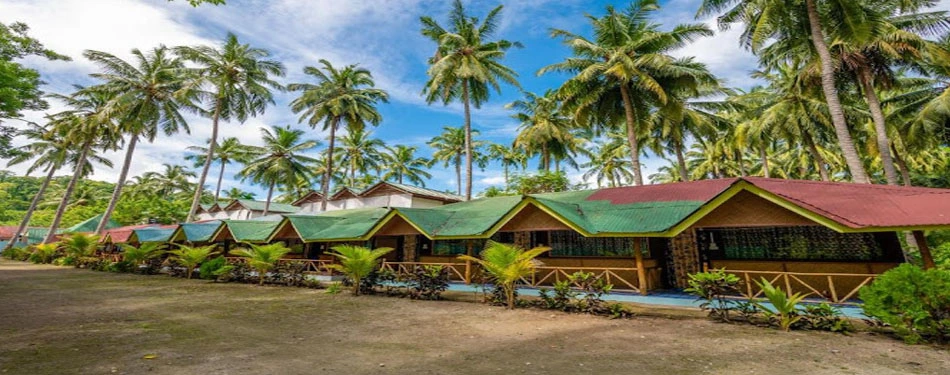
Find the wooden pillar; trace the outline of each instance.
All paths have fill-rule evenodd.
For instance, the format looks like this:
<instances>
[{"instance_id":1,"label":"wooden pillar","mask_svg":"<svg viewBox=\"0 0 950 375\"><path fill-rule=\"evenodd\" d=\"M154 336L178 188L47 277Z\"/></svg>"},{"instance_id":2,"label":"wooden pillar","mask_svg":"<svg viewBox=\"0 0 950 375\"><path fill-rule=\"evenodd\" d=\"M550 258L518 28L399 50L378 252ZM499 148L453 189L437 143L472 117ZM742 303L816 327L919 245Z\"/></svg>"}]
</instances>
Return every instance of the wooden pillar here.
<instances>
[{"instance_id":1,"label":"wooden pillar","mask_svg":"<svg viewBox=\"0 0 950 375\"><path fill-rule=\"evenodd\" d=\"M633 250L635 258L638 280L639 284L638 285L641 295L646 295L648 291L647 278L646 271L644 265L641 246L641 238L634 238Z\"/></svg>"},{"instance_id":2,"label":"wooden pillar","mask_svg":"<svg viewBox=\"0 0 950 375\"><path fill-rule=\"evenodd\" d=\"M914 239L917 243L917 246L920 253L923 261L924 269L930 269L935 268L935 264L923 231L917 230L913 232Z\"/></svg>"},{"instance_id":3,"label":"wooden pillar","mask_svg":"<svg viewBox=\"0 0 950 375\"><path fill-rule=\"evenodd\" d=\"M465 284L471 284L471 278L472 260L466 260L465 265ZM473 256L473 242L470 240L466 240L466 254L469 256Z\"/></svg>"}]
</instances>

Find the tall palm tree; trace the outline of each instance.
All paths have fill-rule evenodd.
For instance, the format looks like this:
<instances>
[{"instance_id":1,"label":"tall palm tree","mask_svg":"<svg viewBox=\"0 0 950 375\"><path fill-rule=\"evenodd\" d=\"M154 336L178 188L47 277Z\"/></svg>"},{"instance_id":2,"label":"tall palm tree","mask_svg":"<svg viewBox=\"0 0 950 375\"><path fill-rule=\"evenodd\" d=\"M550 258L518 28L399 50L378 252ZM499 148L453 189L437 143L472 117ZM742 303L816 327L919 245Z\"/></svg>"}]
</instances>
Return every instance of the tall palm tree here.
<instances>
[{"instance_id":1,"label":"tall palm tree","mask_svg":"<svg viewBox=\"0 0 950 375\"><path fill-rule=\"evenodd\" d=\"M472 140L472 137L479 134L479 130L472 130L468 132L462 127L457 128L453 127L443 127L443 132L430 140L427 144L435 150L431 159L431 163L441 162L443 166L448 167L451 163L455 168L457 183L457 193L462 196L462 174L461 170L463 159L468 154L467 150L474 151L470 159L474 159L477 164L484 165L487 161L480 149L484 145L483 141Z\"/></svg>"},{"instance_id":2,"label":"tall palm tree","mask_svg":"<svg viewBox=\"0 0 950 375\"><path fill-rule=\"evenodd\" d=\"M344 123L349 131L362 130L366 124L377 125L383 120L377 109L377 104L388 102L388 95L384 90L376 89L372 74L366 69L353 65L348 65L341 69L336 69L328 60L320 59L321 68L309 66L304 68L304 73L314 78L317 83L295 83L287 86L288 90L301 92L300 96L291 102L292 112L300 114L300 122L306 121L313 128L322 123L322 129L329 132L327 154L325 160L324 175L321 182L321 210L325 212L331 183L334 172L334 153L336 133Z\"/></svg>"},{"instance_id":3,"label":"tall palm tree","mask_svg":"<svg viewBox=\"0 0 950 375\"><path fill-rule=\"evenodd\" d=\"M583 174L583 179L587 180L594 178L598 188L602 187L606 181L608 187L616 187L625 185L633 180L633 174L630 168L629 163L624 156L625 151L625 144L616 141L603 144L593 150L590 161L580 166L588 170Z\"/></svg>"},{"instance_id":4,"label":"tall palm tree","mask_svg":"<svg viewBox=\"0 0 950 375\"><path fill-rule=\"evenodd\" d=\"M573 120L561 112L559 102L552 91L548 91L541 96L528 92L524 92L524 98L508 104L506 108L516 111L511 117L519 121L519 131L514 142L514 146L523 149L529 154L538 154L540 159L540 170L549 171L552 163L552 154L558 153L567 154L565 149L574 140L571 131L573 124Z\"/></svg>"},{"instance_id":5,"label":"tall palm tree","mask_svg":"<svg viewBox=\"0 0 950 375\"><path fill-rule=\"evenodd\" d=\"M713 34L704 24L680 24L667 31L662 31L660 25L648 19L659 8L655 0L637 0L624 12L617 11L611 5L607 7L606 15L601 17L587 16L594 31L592 40L564 30L552 29L552 37L562 37L565 44L571 47L573 55L563 62L540 69L539 74L555 71L573 74L558 90L558 94L564 101L564 106L574 111L576 121L585 125L610 127L618 123L624 123L630 152L635 185L643 185L640 158L640 138L646 124L647 115L652 105L666 105L674 88L696 87L709 77L705 69L698 69L697 64L689 58L675 58L670 54L696 38Z\"/></svg>"},{"instance_id":6,"label":"tall palm tree","mask_svg":"<svg viewBox=\"0 0 950 375\"><path fill-rule=\"evenodd\" d=\"M254 199L254 193L247 192L233 186L231 189L224 191L224 197L231 200L238 199Z\"/></svg>"},{"instance_id":7,"label":"tall palm tree","mask_svg":"<svg viewBox=\"0 0 950 375\"><path fill-rule=\"evenodd\" d=\"M33 214L39 203L43 198L45 193L57 170L65 164L70 156L75 153L71 152L68 133L64 127L52 128L48 125L42 126L30 123L26 130L19 133L32 141L19 149L21 152L16 154L6 165L10 166L20 164L32 159L36 160L26 169L26 176L39 169L45 169L48 173L39 188L12 238L6 245L3 250L11 249L26 229Z\"/></svg>"},{"instance_id":8,"label":"tall palm tree","mask_svg":"<svg viewBox=\"0 0 950 375\"><path fill-rule=\"evenodd\" d=\"M464 119L466 159L466 181L465 198L470 201L472 194L472 181L474 148L472 144L471 106L478 108L489 99L491 89L500 94L500 81L520 88L515 71L501 63L507 50L521 44L502 39L492 41L493 35L497 28L503 6L499 5L491 10L482 21L467 14L460 0L455 0L449 19L450 23L446 29L429 16L421 16L422 34L437 44L436 53L429 61L430 66L427 72L429 79L422 91L428 103L439 101L446 105L454 101L461 101L464 108Z\"/></svg>"},{"instance_id":9,"label":"tall palm tree","mask_svg":"<svg viewBox=\"0 0 950 375\"><path fill-rule=\"evenodd\" d=\"M317 160L302 154L317 147L319 143L315 140L303 140L304 131L285 127L274 126L270 129L261 128L264 146L257 146L249 147L249 161L239 174L244 179L250 179L254 182L262 184L269 188L263 215L268 215L275 186L279 184L286 185L295 185L301 178L308 179L312 177L311 166Z\"/></svg>"},{"instance_id":10,"label":"tall palm tree","mask_svg":"<svg viewBox=\"0 0 950 375\"><path fill-rule=\"evenodd\" d=\"M68 132L67 141L76 153L75 158L71 157L69 163L73 169L73 174L67 185L53 219L46 237L43 242L48 243L53 241L64 214L69 205L69 201L80 179L92 173L93 168L90 162L94 162L111 167L112 162L97 155L98 150L115 150L118 146L121 130L110 115L110 104L114 99L114 95L106 91L87 88L80 88L70 96L56 96L70 108L51 117L51 124L57 131Z\"/></svg>"},{"instance_id":11,"label":"tall palm tree","mask_svg":"<svg viewBox=\"0 0 950 375\"><path fill-rule=\"evenodd\" d=\"M191 107L188 88L186 84L188 77L184 72L184 64L180 59L171 55L166 47L160 46L147 53L133 48L134 65L106 52L87 50L82 54L101 68L102 72L91 75L106 82L98 86L85 89L108 92L113 96L108 106L109 110L108 117L115 117L123 133L128 136L124 161L110 201L96 230L96 234L102 234L118 202L127 177L137 143L142 138L152 143L160 131L169 136L181 130L189 131L187 123L180 113L182 109Z\"/></svg>"},{"instance_id":12,"label":"tall palm tree","mask_svg":"<svg viewBox=\"0 0 950 375\"><path fill-rule=\"evenodd\" d=\"M264 112L268 104L274 104L271 89L282 90L281 85L272 79L272 76L284 76L285 69L279 61L269 60L270 54L267 50L240 43L234 34L229 32L223 43L217 48L208 46L179 47L174 50L181 58L197 65L194 71L197 78L197 85L205 90L197 90L198 98L208 104L210 109L201 112L212 119L212 134L205 156L203 167L199 177L187 219L190 222L198 208L211 163L216 160L215 156L220 120L245 122L248 117L254 117ZM220 177L215 197L217 199L220 183Z\"/></svg>"},{"instance_id":13,"label":"tall palm tree","mask_svg":"<svg viewBox=\"0 0 950 375\"><path fill-rule=\"evenodd\" d=\"M526 153L515 147L509 147L501 144L493 143L488 146L488 152L491 158L499 161L503 168L505 186L508 186L510 173L509 168L512 167L519 167L522 172L527 166L528 159Z\"/></svg>"},{"instance_id":14,"label":"tall palm tree","mask_svg":"<svg viewBox=\"0 0 950 375\"><path fill-rule=\"evenodd\" d=\"M385 143L381 140L376 138L372 138L372 132L357 128L348 132L340 140L342 151L342 162L348 165L348 174L347 185L351 187L354 185L357 179L357 173L364 174L371 170L379 171L382 158L381 150L385 147Z\"/></svg>"},{"instance_id":15,"label":"tall palm tree","mask_svg":"<svg viewBox=\"0 0 950 375\"><path fill-rule=\"evenodd\" d=\"M151 180L156 193L166 199L172 195L179 192L184 192L190 190L193 185L188 179L196 177L196 173L186 170L182 165L177 165L163 164L163 172L148 172L143 175L144 178Z\"/></svg>"},{"instance_id":16,"label":"tall palm tree","mask_svg":"<svg viewBox=\"0 0 950 375\"><path fill-rule=\"evenodd\" d=\"M215 203L219 200L222 182L226 166L232 162L243 163L246 158L247 148L235 137L228 137L223 139L221 143L214 147L213 155L213 160L220 164L220 168L215 190L214 199ZM212 147L191 146L187 149L197 153L185 157L186 159L195 161L195 163L203 166L207 162L207 157ZM211 143L209 139L208 143Z\"/></svg>"},{"instance_id":17,"label":"tall palm tree","mask_svg":"<svg viewBox=\"0 0 950 375\"><path fill-rule=\"evenodd\" d=\"M386 166L385 168L386 172L382 176L382 180L396 180L397 183L401 184L406 180L414 184L425 187L425 179L431 178L431 174L425 170L430 164L430 160L423 157L416 157L417 146L397 145L393 147L387 146L386 151L383 155L383 160Z\"/></svg>"},{"instance_id":18,"label":"tall palm tree","mask_svg":"<svg viewBox=\"0 0 950 375\"><path fill-rule=\"evenodd\" d=\"M855 40L865 40L870 33L871 24L861 6L861 2L849 1L795 0L704 0L697 14L699 16L723 13L718 19L720 27L727 28L734 23L743 23L745 27L740 43L758 55L769 42L794 43L801 41L811 41L810 54L817 56L820 66L821 86L838 143L846 162L853 181L860 183L871 183L856 148L847 121L835 81L836 68L834 59L830 51L828 39L843 35L849 35ZM781 53L786 58L801 58L803 50L799 48L792 52Z\"/></svg>"}]
</instances>

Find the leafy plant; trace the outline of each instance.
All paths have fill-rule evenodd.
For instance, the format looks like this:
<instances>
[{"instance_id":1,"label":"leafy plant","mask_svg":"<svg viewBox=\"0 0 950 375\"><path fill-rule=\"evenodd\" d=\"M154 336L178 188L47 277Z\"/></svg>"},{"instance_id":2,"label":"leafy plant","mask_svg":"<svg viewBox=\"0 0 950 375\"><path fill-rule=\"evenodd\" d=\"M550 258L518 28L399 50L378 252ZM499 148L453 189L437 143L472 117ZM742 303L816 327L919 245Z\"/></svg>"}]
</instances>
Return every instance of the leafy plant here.
<instances>
[{"instance_id":1,"label":"leafy plant","mask_svg":"<svg viewBox=\"0 0 950 375\"><path fill-rule=\"evenodd\" d=\"M614 303L607 305L607 311L611 317L611 318L616 319L632 317L633 313L624 305L620 303Z\"/></svg>"},{"instance_id":2,"label":"leafy plant","mask_svg":"<svg viewBox=\"0 0 950 375\"><path fill-rule=\"evenodd\" d=\"M441 299L441 293L448 289L449 283L449 269L442 266L433 266L418 266L414 268L410 281L411 286L408 293L410 298L415 299L436 300Z\"/></svg>"},{"instance_id":3,"label":"leafy plant","mask_svg":"<svg viewBox=\"0 0 950 375\"><path fill-rule=\"evenodd\" d=\"M909 343L917 343L923 340L945 342L950 338L950 271L938 269L923 270L911 264L903 264L877 277L873 283L861 289L859 295L864 304L862 305L865 315L875 318L893 327L896 334Z\"/></svg>"},{"instance_id":4,"label":"leafy plant","mask_svg":"<svg viewBox=\"0 0 950 375\"><path fill-rule=\"evenodd\" d=\"M33 263L46 263L44 264L52 263L56 259L59 254L59 245L56 243L47 243L34 246L32 251L29 255L27 260Z\"/></svg>"},{"instance_id":5,"label":"leafy plant","mask_svg":"<svg viewBox=\"0 0 950 375\"><path fill-rule=\"evenodd\" d=\"M144 243L137 247L129 245L122 245L122 258L124 262L128 262L134 266L130 268L132 272L137 271L142 264L149 264L146 268L146 273L153 273L152 271L154 260L158 259L166 253L165 248L166 245L161 243Z\"/></svg>"},{"instance_id":6,"label":"leafy plant","mask_svg":"<svg viewBox=\"0 0 950 375\"><path fill-rule=\"evenodd\" d=\"M199 268L199 276L201 279L216 280L220 280L222 276L229 275L233 266L227 264L227 259L221 255L201 264Z\"/></svg>"},{"instance_id":7,"label":"leafy plant","mask_svg":"<svg viewBox=\"0 0 950 375\"><path fill-rule=\"evenodd\" d=\"M186 278L190 279L193 273L194 269L207 260L207 259L213 252L217 245L212 245L201 247L194 247L182 245L178 245L181 247L177 250L173 250L168 252L171 255L170 259L185 268L185 272Z\"/></svg>"},{"instance_id":8,"label":"leafy plant","mask_svg":"<svg viewBox=\"0 0 950 375\"><path fill-rule=\"evenodd\" d=\"M14 247L3 250L2 255L7 258L11 260L23 261L28 259L31 254L30 250L24 247Z\"/></svg>"},{"instance_id":9,"label":"leafy plant","mask_svg":"<svg viewBox=\"0 0 950 375\"><path fill-rule=\"evenodd\" d=\"M583 272L576 272L567 278L572 284L576 285L581 289L583 297L577 304L578 310L590 313L600 313L604 310L603 305L603 295L607 294L612 290L613 285L606 282L604 279L596 278L593 273Z\"/></svg>"},{"instance_id":10,"label":"leafy plant","mask_svg":"<svg viewBox=\"0 0 950 375\"><path fill-rule=\"evenodd\" d=\"M772 305L771 309L760 303L755 304L771 321L775 321L782 330L789 331L793 325L803 318L798 312L797 305L806 297L800 293L796 293L789 295L781 289L772 285L767 279L763 278L756 283L761 289L766 299Z\"/></svg>"},{"instance_id":11,"label":"leafy plant","mask_svg":"<svg viewBox=\"0 0 950 375\"><path fill-rule=\"evenodd\" d=\"M750 300L748 301L735 301L733 307L739 314L742 319L747 322L751 323L755 323L756 318L761 311L755 303L755 302Z\"/></svg>"},{"instance_id":12,"label":"leafy plant","mask_svg":"<svg viewBox=\"0 0 950 375\"><path fill-rule=\"evenodd\" d=\"M378 268L380 262L379 258L395 250L391 248L380 248L372 250L366 247L346 245L332 247L333 252L331 254L339 259L340 263L328 265L329 267L343 273L353 281L353 295L360 295L361 291L361 280Z\"/></svg>"},{"instance_id":13,"label":"leafy plant","mask_svg":"<svg viewBox=\"0 0 950 375\"><path fill-rule=\"evenodd\" d=\"M274 268L277 262L285 255L292 250L282 243L278 242L273 244L263 245L248 244L250 249L245 248L234 250L232 253L238 256L246 258L247 264L258 272L259 285L263 285L268 271Z\"/></svg>"},{"instance_id":14,"label":"leafy plant","mask_svg":"<svg viewBox=\"0 0 950 375\"><path fill-rule=\"evenodd\" d=\"M532 275L535 271L535 265L534 258L550 250L550 247L537 247L529 250L525 250L517 245L489 241L480 258L464 255L457 257L461 260L473 261L481 265L487 273L491 275L495 283L504 290L508 309L512 309L516 306L515 293L515 283L521 279Z\"/></svg>"},{"instance_id":15,"label":"leafy plant","mask_svg":"<svg viewBox=\"0 0 950 375\"><path fill-rule=\"evenodd\" d=\"M726 273L724 269L719 269L708 272L702 272L689 275L689 282L690 287L685 289L686 292L698 296L697 301L704 301L700 304L700 308L709 312L710 317L726 321L730 320L729 313L733 308L732 303L726 298L730 295L737 294L740 280L736 275L730 273Z\"/></svg>"},{"instance_id":16,"label":"leafy plant","mask_svg":"<svg viewBox=\"0 0 950 375\"><path fill-rule=\"evenodd\" d=\"M272 279L274 283L290 286L302 286L307 284L307 281L305 272L307 268L306 264L304 262L296 261L290 261L281 263L275 266Z\"/></svg>"},{"instance_id":17,"label":"leafy plant","mask_svg":"<svg viewBox=\"0 0 950 375\"><path fill-rule=\"evenodd\" d=\"M328 286L325 292L325 293L330 294L338 294L342 291L343 287L343 285L339 283L333 283Z\"/></svg>"},{"instance_id":18,"label":"leafy plant","mask_svg":"<svg viewBox=\"0 0 950 375\"><path fill-rule=\"evenodd\" d=\"M834 332L849 332L855 330L850 321L842 316L840 309L823 302L824 303L807 305L800 311L805 329L820 330Z\"/></svg>"},{"instance_id":19,"label":"leafy plant","mask_svg":"<svg viewBox=\"0 0 950 375\"><path fill-rule=\"evenodd\" d=\"M542 287L539 291L539 296L544 308L564 311L568 311L574 307L573 301L579 293L572 287L571 281L567 280L562 280L557 282L553 286L553 295L549 295L550 290Z\"/></svg>"},{"instance_id":20,"label":"leafy plant","mask_svg":"<svg viewBox=\"0 0 950 375\"><path fill-rule=\"evenodd\" d=\"M60 243L60 246L64 252L68 260L67 262L78 267L83 266L90 261L87 260L80 261L80 258L94 257L98 248L98 244L99 236L81 233L73 233L63 237Z\"/></svg>"}]
</instances>

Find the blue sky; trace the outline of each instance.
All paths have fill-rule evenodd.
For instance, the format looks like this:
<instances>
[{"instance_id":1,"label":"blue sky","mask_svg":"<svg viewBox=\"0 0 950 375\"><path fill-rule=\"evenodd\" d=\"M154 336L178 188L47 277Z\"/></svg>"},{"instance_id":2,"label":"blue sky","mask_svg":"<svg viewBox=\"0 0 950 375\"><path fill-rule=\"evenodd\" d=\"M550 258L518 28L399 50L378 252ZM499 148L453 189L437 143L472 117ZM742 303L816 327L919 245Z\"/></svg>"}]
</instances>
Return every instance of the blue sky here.
<instances>
[{"instance_id":1,"label":"blue sky","mask_svg":"<svg viewBox=\"0 0 950 375\"><path fill-rule=\"evenodd\" d=\"M243 42L270 50L287 67L288 73L280 82L287 83L305 80L300 71L323 57L337 66L357 63L373 71L378 86L390 92L390 103L379 106L385 120L373 133L388 143L419 146L422 156L432 154L425 142L446 126L462 125L461 106L427 105L420 94L426 78L426 61L434 45L419 35L419 16L431 15L444 24L450 1L390 0L228 0L228 6L191 8L185 0L0 0L0 22L24 21L32 27L31 33L50 48L73 57L73 62L49 62L30 57L26 62L43 72L47 91L67 93L71 84L94 84L88 76L96 67L80 56L84 49L102 50L125 57L132 48L149 49L161 43L168 45L218 44L230 30ZM522 42L525 48L512 50L505 62L519 73L522 89L539 93L558 86L565 78L557 75L536 76L535 72L543 66L564 59L569 50L547 34L552 27L586 34L589 30L584 14L601 15L607 3L625 8L625 1L535 0L506 1L498 37ZM748 87L754 83L747 74L756 67L755 57L738 47L738 30L732 29L701 40L676 53L682 56L695 56L732 87ZM203 144L210 134L209 120L190 116L191 133L161 138L137 151L131 175L160 169L162 163L182 164L186 146ZM473 126L481 131L483 140L510 144L518 126L503 105L522 96L515 87L503 87L502 94L494 94L488 103L473 113ZM297 118L287 106L294 93L278 94L276 105L268 108L265 114L241 124L226 124L222 134L239 138L246 143L259 144L259 127L270 125L290 125L306 129L312 138L324 140L324 133L297 124ZM716 29L712 19L693 19L700 0L666 0L655 20L665 25L704 21ZM475 192L502 182L501 167L494 165L475 173ZM454 170L436 167L427 188L454 189ZM483 15L499 1L465 1L472 14ZM224 188L235 186L259 193L261 189L232 179L238 167L229 167ZM118 170L102 167L92 178L113 181ZM646 174L665 162L652 154L646 160ZM43 113L27 113L29 120L40 120ZM939 8L950 9L950 1L942 1ZM121 154L108 154L119 165ZM578 181L582 172L568 171ZM56 102L48 113L62 108ZM11 169L22 173L23 166Z\"/></svg>"}]
</instances>

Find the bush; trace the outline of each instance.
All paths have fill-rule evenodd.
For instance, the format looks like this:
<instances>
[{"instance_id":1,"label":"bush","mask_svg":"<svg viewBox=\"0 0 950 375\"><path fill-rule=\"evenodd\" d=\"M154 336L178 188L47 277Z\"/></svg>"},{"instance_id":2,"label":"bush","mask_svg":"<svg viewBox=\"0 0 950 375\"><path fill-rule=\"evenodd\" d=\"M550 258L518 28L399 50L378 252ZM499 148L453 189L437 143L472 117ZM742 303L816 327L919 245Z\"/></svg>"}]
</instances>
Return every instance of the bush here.
<instances>
[{"instance_id":1,"label":"bush","mask_svg":"<svg viewBox=\"0 0 950 375\"><path fill-rule=\"evenodd\" d=\"M615 304L605 305L603 296L612 290L613 285L608 283L603 279L597 278L594 273L577 272L568 276L567 280L559 281L554 284L553 295L549 294L550 290L542 288L538 293L541 299L539 307L559 310L567 312L582 312L600 315L610 315L616 318L630 316L623 305Z\"/></svg>"},{"instance_id":2,"label":"bush","mask_svg":"<svg viewBox=\"0 0 950 375\"><path fill-rule=\"evenodd\" d=\"M130 273L134 271L137 266L133 262L122 260L124 261L114 262L114 263L103 259L97 267L98 269L94 268L90 268L92 269L101 270L110 272L123 273Z\"/></svg>"},{"instance_id":3,"label":"bush","mask_svg":"<svg viewBox=\"0 0 950 375\"><path fill-rule=\"evenodd\" d=\"M689 275L689 288L685 289L686 292L698 296L697 301L703 301L699 306L705 311L709 311L709 316L715 319L719 319L725 321L730 321L729 313L734 307L726 297L739 293L738 287L740 283L740 279L733 274L726 273L724 269L714 270L715 271L695 273Z\"/></svg>"},{"instance_id":4,"label":"bush","mask_svg":"<svg viewBox=\"0 0 950 375\"><path fill-rule=\"evenodd\" d=\"M24 247L15 247L3 251L2 255L7 258L11 260L20 261L26 261L31 254L30 250Z\"/></svg>"},{"instance_id":5,"label":"bush","mask_svg":"<svg viewBox=\"0 0 950 375\"><path fill-rule=\"evenodd\" d=\"M569 280L563 280L555 283L553 287L553 295L549 295L550 290L542 287L539 291L539 295L542 304L542 308L566 311L570 311L574 306L574 300L579 293L574 290Z\"/></svg>"},{"instance_id":6,"label":"bush","mask_svg":"<svg viewBox=\"0 0 950 375\"><path fill-rule=\"evenodd\" d=\"M864 314L877 319L893 327L895 333L909 343L916 343L923 340L928 341L946 342L950 335L950 271L938 269L924 270L910 264L903 264L882 274L871 284L861 289L859 295L863 303Z\"/></svg>"},{"instance_id":7,"label":"bush","mask_svg":"<svg viewBox=\"0 0 950 375\"><path fill-rule=\"evenodd\" d=\"M449 283L449 269L442 266L416 266L410 278L410 286L408 294L410 298L414 299L437 300L441 299L441 293L448 289Z\"/></svg>"},{"instance_id":8,"label":"bush","mask_svg":"<svg viewBox=\"0 0 950 375\"><path fill-rule=\"evenodd\" d=\"M233 266L228 265L226 258L220 256L203 263L199 266L199 275L200 279L217 280L222 276L230 273L230 271Z\"/></svg>"},{"instance_id":9,"label":"bush","mask_svg":"<svg viewBox=\"0 0 950 375\"><path fill-rule=\"evenodd\" d=\"M802 319L801 321L803 329L817 330L844 333L853 331L854 328L850 321L842 317L839 309L825 302L815 305L806 305L800 312Z\"/></svg>"},{"instance_id":10,"label":"bush","mask_svg":"<svg viewBox=\"0 0 950 375\"><path fill-rule=\"evenodd\" d=\"M47 244L41 244L34 246L30 254L27 259L28 260L33 263L42 264L46 264L53 263L60 255L58 243L49 243Z\"/></svg>"}]
</instances>

